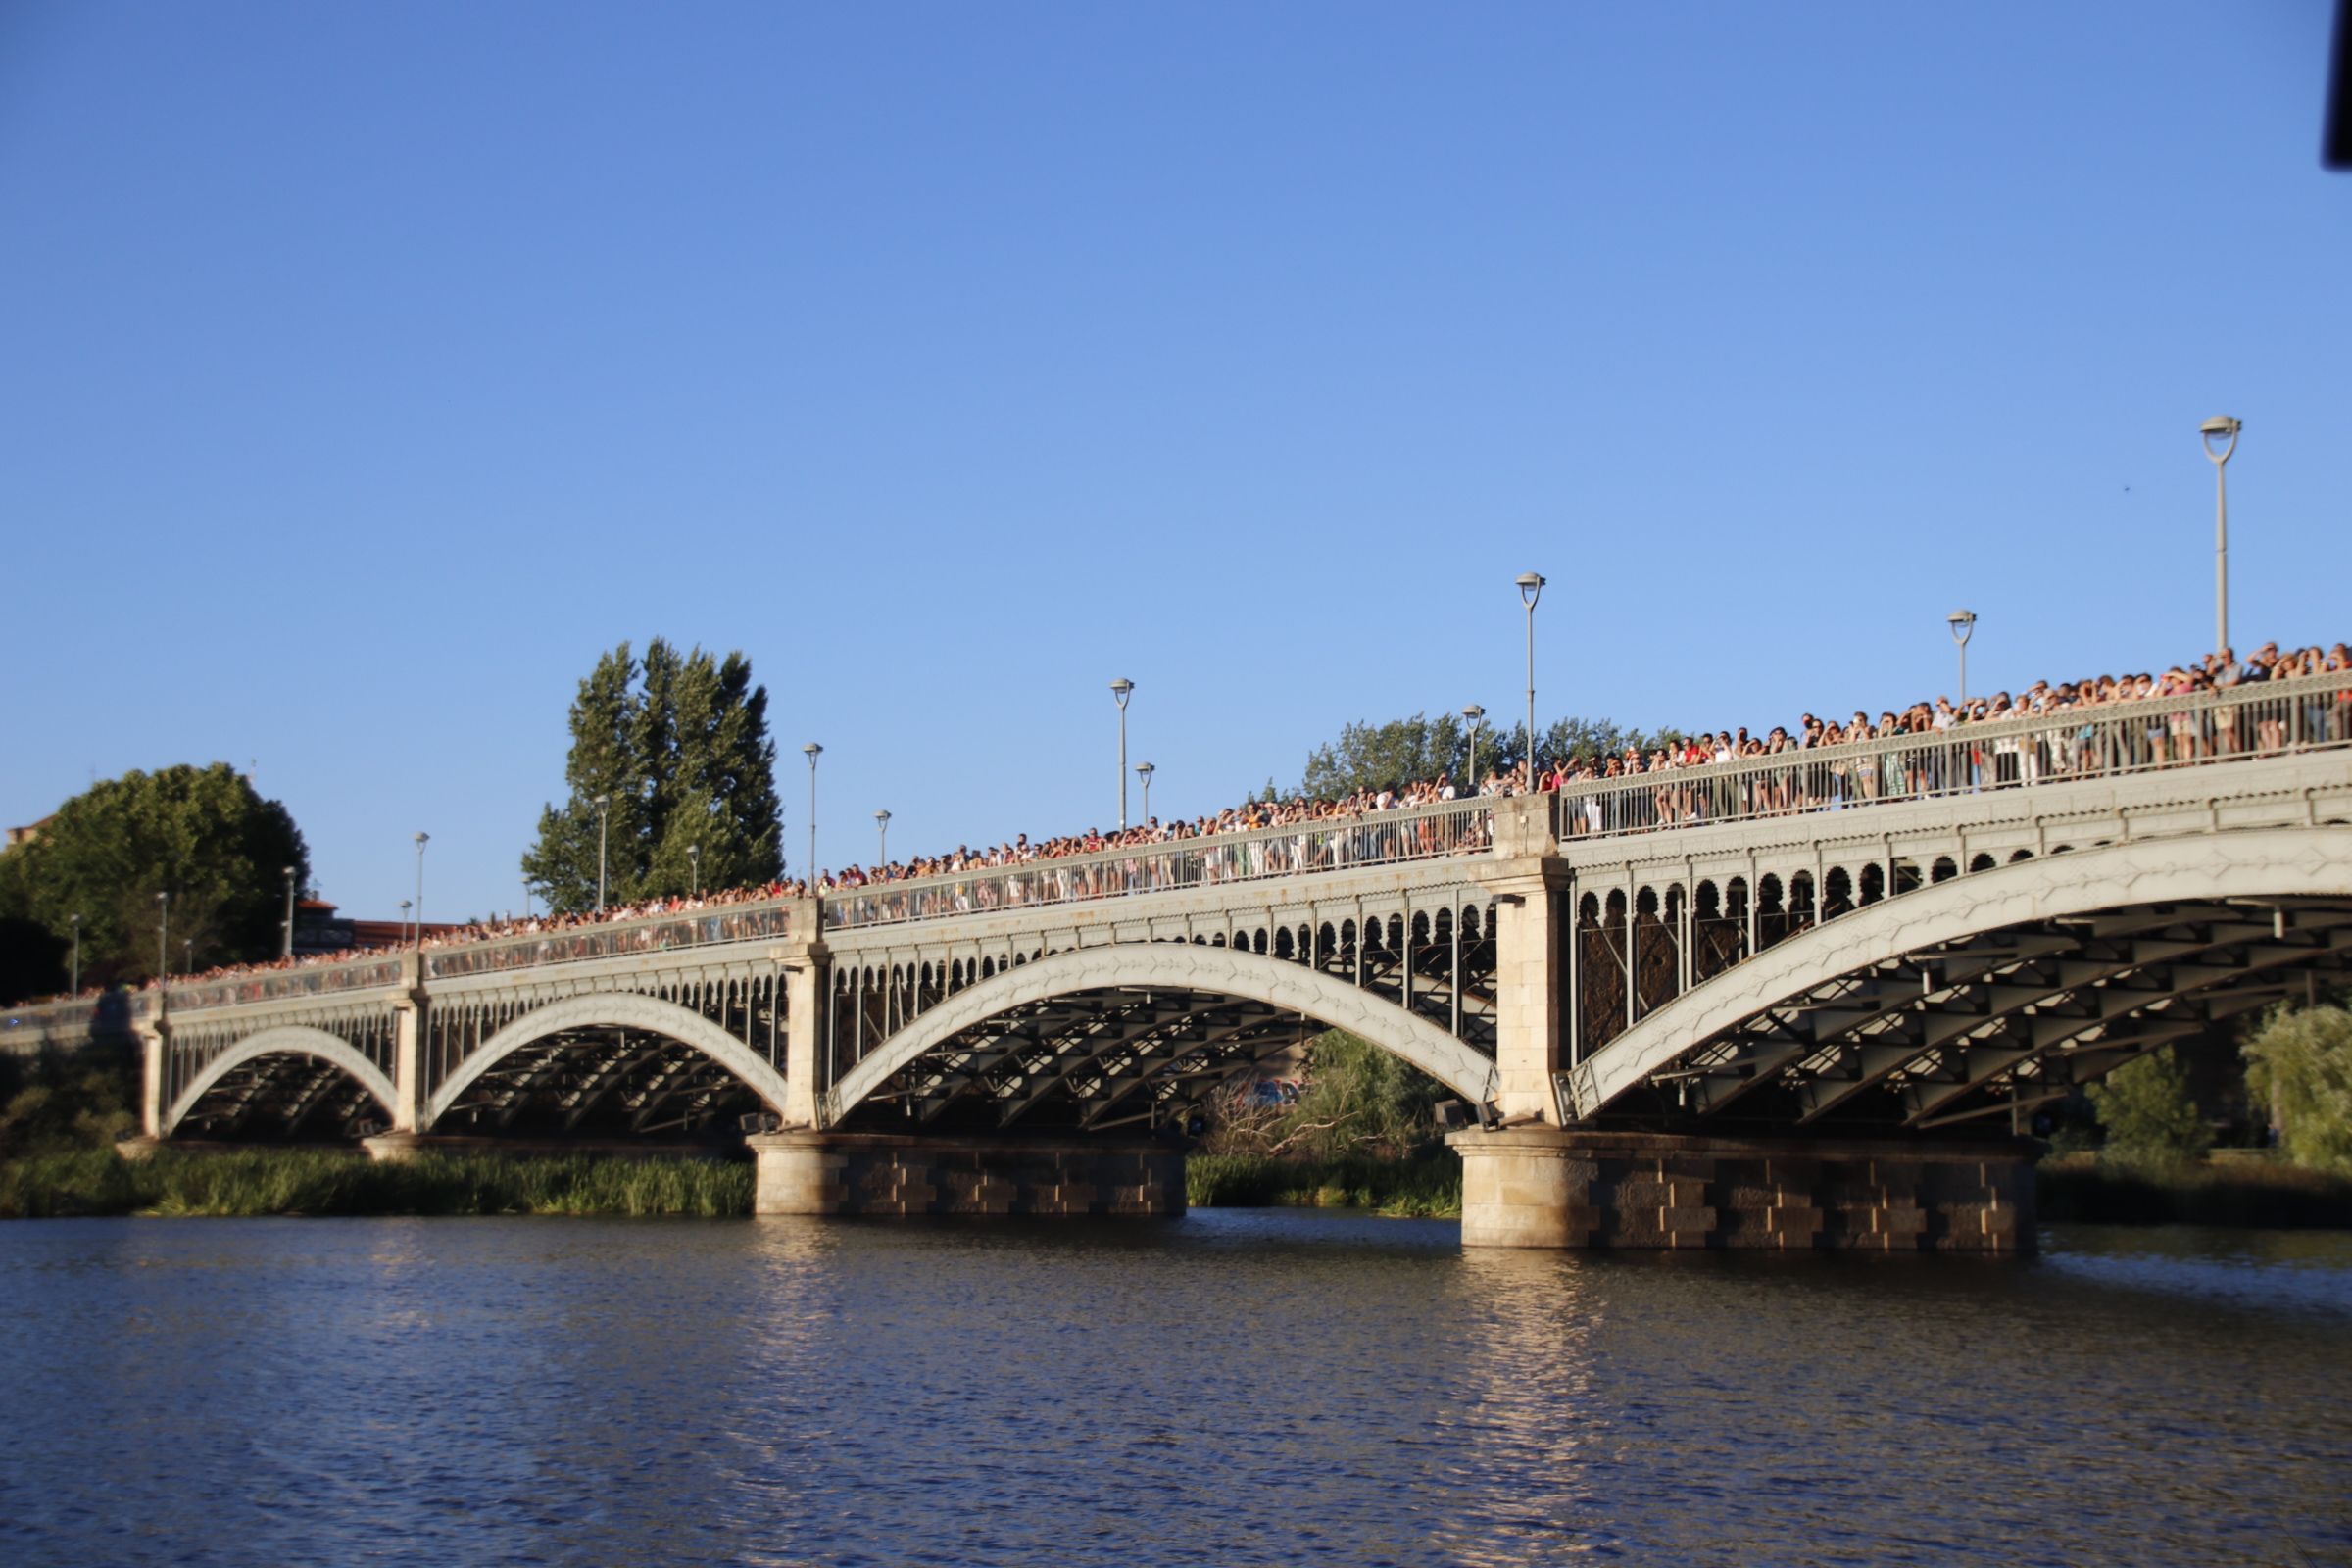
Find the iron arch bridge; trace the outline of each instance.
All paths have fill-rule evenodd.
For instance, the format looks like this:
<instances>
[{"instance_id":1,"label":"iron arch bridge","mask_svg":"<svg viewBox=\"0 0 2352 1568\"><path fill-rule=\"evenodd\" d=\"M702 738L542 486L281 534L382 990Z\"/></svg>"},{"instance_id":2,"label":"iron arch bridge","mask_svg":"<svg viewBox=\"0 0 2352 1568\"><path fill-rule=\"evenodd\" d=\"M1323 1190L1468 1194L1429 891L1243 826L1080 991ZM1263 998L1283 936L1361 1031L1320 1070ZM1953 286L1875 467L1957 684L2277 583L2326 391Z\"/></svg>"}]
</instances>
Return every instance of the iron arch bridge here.
<instances>
[{"instance_id":1,"label":"iron arch bridge","mask_svg":"<svg viewBox=\"0 0 2352 1568\"><path fill-rule=\"evenodd\" d=\"M1893 742L1609 780L1546 796L1477 800L847 891L411 952L172 988L134 999L151 1136L318 1140L375 1135L628 1139L737 1138L747 1127L910 1137L1020 1130L1065 1136L1162 1127L1265 1057L1327 1026L1350 1029L1429 1072L1494 1127L1933 1140L1987 1130L2149 1050L2341 973L2352 948L2352 708L2325 677L2163 704L2160 723L2133 705ZM87 1005L58 1004L0 1015L0 1050L87 1034Z\"/></svg>"}]
</instances>

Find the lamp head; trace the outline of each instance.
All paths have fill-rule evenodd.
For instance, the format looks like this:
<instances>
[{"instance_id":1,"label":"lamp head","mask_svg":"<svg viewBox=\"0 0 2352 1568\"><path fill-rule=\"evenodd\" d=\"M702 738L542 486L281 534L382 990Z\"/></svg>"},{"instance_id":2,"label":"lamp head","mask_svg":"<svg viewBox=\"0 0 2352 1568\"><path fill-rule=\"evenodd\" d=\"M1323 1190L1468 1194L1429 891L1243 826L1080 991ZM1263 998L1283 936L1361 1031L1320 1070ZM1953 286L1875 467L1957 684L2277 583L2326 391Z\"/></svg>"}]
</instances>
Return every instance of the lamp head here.
<instances>
[{"instance_id":1,"label":"lamp head","mask_svg":"<svg viewBox=\"0 0 2352 1568\"><path fill-rule=\"evenodd\" d=\"M1485 710L1481 705L1473 704L1464 707L1461 710L1462 716L1474 725L1480 722L1483 718Z\"/></svg>"},{"instance_id":2,"label":"lamp head","mask_svg":"<svg viewBox=\"0 0 2352 1568\"><path fill-rule=\"evenodd\" d=\"M429 840L429 834L419 830L414 836L414 840L420 851Z\"/></svg>"},{"instance_id":3,"label":"lamp head","mask_svg":"<svg viewBox=\"0 0 2352 1568\"><path fill-rule=\"evenodd\" d=\"M1121 677L1110 682L1110 689L1118 706L1124 710L1135 687L1131 680Z\"/></svg>"},{"instance_id":4,"label":"lamp head","mask_svg":"<svg viewBox=\"0 0 2352 1568\"><path fill-rule=\"evenodd\" d=\"M1546 580L1542 574L1530 571L1519 574L1515 579L1515 584L1520 590L1524 603L1531 610L1535 607Z\"/></svg>"},{"instance_id":5,"label":"lamp head","mask_svg":"<svg viewBox=\"0 0 2352 1568\"><path fill-rule=\"evenodd\" d=\"M811 765L814 765L817 758L822 752L824 748L818 743L811 741L804 746L803 750L809 760Z\"/></svg>"},{"instance_id":6,"label":"lamp head","mask_svg":"<svg viewBox=\"0 0 2352 1568\"><path fill-rule=\"evenodd\" d=\"M873 814L875 819L879 823L887 823L892 817L892 812L885 808L877 808Z\"/></svg>"},{"instance_id":7,"label":"lamp head","mask_svg":"<svg viewBox=\"0 0 2352 1568\"><path fill-rule=\"evenodd\" d=\"M2231 416L2218 416L2205 420L2199 428L2206 455L2217 464L2226 462L2232 452L2243 422Z\"/></svg>"},{"instance_id":8,"label":"lamp head","mask_svg":"<svg viewBox=\"0 0 2352 1568\"><path fill-rule=\"evenodd\" d=\"M1945 618L1955 641L1964 646L1973 634L1973 629L1978 619L1977 615L1972 610L1955 610Z\"/></svg>"},{"instance_id":9,"label":"lamp head","mask_svg":"<svg viewBox=\"0 0 2352 1568\"><path fill-rule=\"evenodd\" d=\"M1135 771L1147 780L1155 772L1155 764L1148 760L1136 764Z\"/></svg>"}]
</instances>

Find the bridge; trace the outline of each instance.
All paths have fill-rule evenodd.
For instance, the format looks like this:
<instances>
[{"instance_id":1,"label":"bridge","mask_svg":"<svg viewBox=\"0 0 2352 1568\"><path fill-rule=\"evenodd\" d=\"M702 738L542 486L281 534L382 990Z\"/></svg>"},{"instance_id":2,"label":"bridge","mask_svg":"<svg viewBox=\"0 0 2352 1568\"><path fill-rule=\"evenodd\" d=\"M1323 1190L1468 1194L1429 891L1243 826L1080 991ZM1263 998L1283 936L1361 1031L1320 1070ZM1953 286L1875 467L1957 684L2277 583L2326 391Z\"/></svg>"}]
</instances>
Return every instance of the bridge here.
<instances>
[{"instance_id":1,"label":"bridge","mask_svg":"<svg viewBox=\"0 0 2352 1568\"><path fill-rule=\"evenodd\" d=\"M383 1158L438 1144L635 1148L752 1135L763 1212L1167 1212L1182 1206L1180 1129L1218 1086L1325 1027L1349 1029L1428 1072L1463 1102L1466 1245L2028 1248L2034 1231L2021 1119L2134 1056L2341 974L2352 952L2352 697L2336 675L1597 781L1551 794L1473 800L772 901L172 986L133 998L148 1137L160 1141L361 1140ZM87 1003L0 1016L0 1045L71 1040L88 1032Z\"/></svg>"}]
</instances>

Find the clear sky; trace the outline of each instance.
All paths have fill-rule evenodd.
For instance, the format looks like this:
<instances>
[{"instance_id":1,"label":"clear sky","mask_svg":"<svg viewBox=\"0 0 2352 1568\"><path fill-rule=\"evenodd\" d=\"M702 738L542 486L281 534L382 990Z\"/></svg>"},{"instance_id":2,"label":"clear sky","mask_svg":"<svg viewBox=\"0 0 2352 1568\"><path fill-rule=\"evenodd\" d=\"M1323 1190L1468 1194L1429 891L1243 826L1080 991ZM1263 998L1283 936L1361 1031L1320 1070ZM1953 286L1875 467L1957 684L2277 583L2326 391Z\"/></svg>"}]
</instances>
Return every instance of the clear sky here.
<instances>
[{"instance_id":1,"label":"clear sky","mask_svg":"<svg viewBox=\"0 0 2352 1568\"><path fill-rule=\"evenodd\" d=\"M804 740L821 739L820 858L867 858L880 806L901 853L1114 819L1115 675L1136 680L1130 738L1161 815L1207 810L1299 765L1344 720L1524 702L1518 571L1540 569L1538 707L1645 725L1760 725L1950 689L1949 609L1978 610L1973 687L2166 663L2210 639L2213 480L2195 427L2217 412L2248 421L2231 473L2233 624L2243 644L2352 637L2352 179L2318 167L2328 5L1704 6L222 4L0 4L0 819L30 822L96 777L179 761L247 760L307 832L322 891L354 915L388 916L410 884L412 832L431 831L430 914L518 907L517 858L563 776L566 702L601 648L653 635L748 653L770 692L792 862L806 842Z\"/></svg>"}]
</instances>

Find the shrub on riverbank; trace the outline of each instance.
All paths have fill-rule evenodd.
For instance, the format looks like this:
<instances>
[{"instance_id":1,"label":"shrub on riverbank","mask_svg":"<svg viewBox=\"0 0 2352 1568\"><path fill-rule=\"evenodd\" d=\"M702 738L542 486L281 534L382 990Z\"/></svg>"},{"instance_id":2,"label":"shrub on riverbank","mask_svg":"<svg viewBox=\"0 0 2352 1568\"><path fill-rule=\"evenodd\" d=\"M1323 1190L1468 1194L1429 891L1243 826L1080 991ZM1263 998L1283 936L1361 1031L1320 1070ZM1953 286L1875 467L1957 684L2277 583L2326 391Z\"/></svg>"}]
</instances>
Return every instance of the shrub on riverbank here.
<instances>
[{"instance_id":1,"label":"shrub on riverbank","mask_svg":"<svg viewBox=\"0 0 2352 1568\"><path fill-rule=\"evenodd\" d=\"M408 1161L378 1162L332 1151L275 1150L185 1152L164 1149L144 1160L124 1161L108 1150L47 1154L0 1163L0 1218L132 1214L234 1216L290 1215L744 1215L752 1211L753 1170L748 1163L686 1159L624 1160L582 1156L464 1156L427 1152Z\"/></svg>"},{"instance_id":2,"label":"shrub on riverbank","mask_svg":"<svg viewBox=\"0 0 2352 1568\"><path fill-rule=\"evenodd\" d=\"M2178 1223L2243 1228L2310 1228L2352 1227L2352 1179L2263 1158L2232 1158L2204 1163L2129 1162L2069 1154L2044 1160L2036 1172L2041 1222L2154 1224Z\"/></svg>"},{"instance_id":3,"label":"shrub on riverbank","mask_svg":"<svg viewBox=\"0 0 2352 1568\"><path fill-rule=\"evenodd\" d=\"M1301 1161L1264 1155L1194 1153L1187 1160L1187 1198L1193 1206L1298 1206L1354 1207L1396 1217L1458 1217L1461 1207L1461 1167L1458 1157L1442 1151L1405 1160L1359 1156Z\"/></svg>"}]
</instances>

